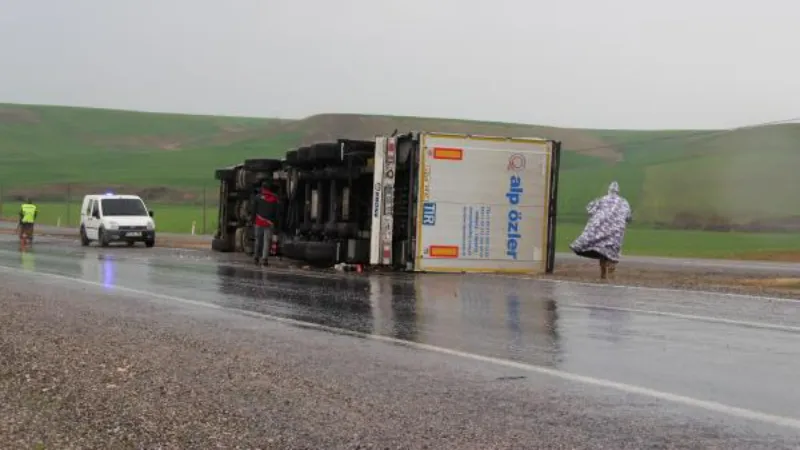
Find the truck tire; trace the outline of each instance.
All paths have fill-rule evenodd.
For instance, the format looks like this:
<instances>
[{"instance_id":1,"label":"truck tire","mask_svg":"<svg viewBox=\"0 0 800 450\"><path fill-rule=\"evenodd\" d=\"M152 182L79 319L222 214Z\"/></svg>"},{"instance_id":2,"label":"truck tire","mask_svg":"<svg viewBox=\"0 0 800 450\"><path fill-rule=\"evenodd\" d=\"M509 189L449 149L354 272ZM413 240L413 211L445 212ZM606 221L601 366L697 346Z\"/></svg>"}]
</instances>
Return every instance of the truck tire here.
<instances>
[{"instance_id":1,"label":"truck tire","mask_svg":"<svg viewBox=\"0 0 800 450\"><path fill-rule=\"evenodd\" d=\"M243 171L243 169L239 169L235 171L234 182L234 186L235 190L242 190L241 183L241 174Z\"/></svg>"},{"instance_id":2,"label":"truck tire","mask_svg":"<svg viewBox=\"0 0 800 450\"><path fill-rule=\"evenodd\" d=\"M294 246L294 252L291 258L297 260L301 260L301 261L305 259L305 250L309 242L307 241L295 241Z\"/></svg>"},{"instance_id":3,"label":"truck tire","mask_svg":"<svg viewBox=\"0 0 800 450\"><path fill-rule=\"evenodd\" d=\"M250 209L249 200L245 199L238 202L237 207L237 218L242 222L247 222L250 217Z\"/></svg>"},{"instance_id":4,"label":"truck tire","mask_svg":"<svg viewBox=\"0 0 800 450\"><path fill-rule=\"evenodd\" d=\"M282 161L275 159L248 159L244 161L244 169L250 172L272 172L281 169L282 165Z\"/></svg>"},{"instance_id":5,"label":"truck tire","mask_svg":"<svg viewBox=\"0 0 800 450\"><path fill-rule=\"evenodd\" d=\"M316 144L311 147L310 156L311 160L318 162L337 162L341 161L341 149L339 143L319 143L321 144Z\"/></svg>"},{"instance_id":6,"label":"truck tire","mask_svg":"<svg viewBox=\"0 0 800 450\"><path fill-rule=\"evenodd\" d=\"M295 242L291 240L285 240L281 245L280 250L281 254L286 257L290 259L299 259L297 256L297 246Z\"/></svg>"},{"instance_id":7,"label":"truck tire","mask_svg":"<svg viewBox=\"0 0 800 450\"><path fill-rule=\"evenodd\" d=\"M337 245L333 242L307 242L304 251L304 260L311 264L319 266L333 266L336 262L336 251Z\"/></svg>"},{"instance_id":8,"label":"truck tire","mask_svg":"<svg viewBox=\"0 0 800 450\"><path fill-rule=\"evenodd\" d=\"M343 153L344 159L355 157L362 160L373 157L375 152L375 140L369 140L365 141L359 140L343 139L339 139L338 143L340 147L344 144L344 149Z\"/></svg>"},{"instance_id":9,"label":"truck tire","mask_svg":"<svg viewBox=\"0 0 800 450\"><path fill-rule=\"evenodd\" d=\"M245 228L241 227L236 229L234 236L234 252L244 252L244 243L246 235Z\"/></svg>"},{"instance_id":10,"label":"truck tire","mask_svg":"<svg viewBox=\"0 0 800 450\"><path fill-rule=\"evenodd\" d=\"M225 239L219 238L214 238L212 241L211 247L213 251L222 252L229 252L233 250L233 246L230 238Z\"/></svg>"},{"instance_id":11,"label":"truck tire","mask_svg":"<svg viewBox=\"0 0 800 450\"><path fill-rule=\"evenodd\" d=\"M236 190L247 190L248 184L249 172L243 168L237 171L236 180Z\"/></svg>"},{"instance_id":12,"label":"truck tire","mask_svg":"<svg viewBox=\"0 0 800 450\"><path fill-rule=\"evenodd\" d=\"M297 158L298 162L303 163L309 162L312 161L311 154L311 148L309 147L302 147L297 150Z\"/></svg>"}]
</instances>

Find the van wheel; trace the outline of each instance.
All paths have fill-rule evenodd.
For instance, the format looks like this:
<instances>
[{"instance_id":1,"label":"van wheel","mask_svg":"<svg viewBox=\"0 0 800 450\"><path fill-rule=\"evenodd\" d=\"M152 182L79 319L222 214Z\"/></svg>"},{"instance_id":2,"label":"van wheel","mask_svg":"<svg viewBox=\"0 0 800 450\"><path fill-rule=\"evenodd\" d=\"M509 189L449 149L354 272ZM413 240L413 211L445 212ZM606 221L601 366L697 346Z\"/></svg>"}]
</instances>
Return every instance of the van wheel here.
<instances>
[{"instance_id":1,"label":"van wheel","mask_svg":"<svg viewBox=\"0 0 800 450\"><path fill-rule=\"evenodd\" d=\"M91 242L87 236L84 227L80 227L80 241L82 246L88 246Z\"/></svg>"},{"instance_id":2,"label":"van wheel","mask_svg":"<svg viewBox=\"0 0 800 450\"><path fill-rule=\"evenodd\" d=\"M155 239L150 239L145 241L145 245L147 248L151 248L154 247L155 243Z\"/></svg>"},{"instance_id":3,"label":"van wheel","mask_svg":"<svg viewBox=\"0 0 800 450\"><path fill-rule=\"evenodd\" d=\"M106 235L105 234L104 229L100 228L98 232L98 240L100 244L101 247L108 247L109 245L109 241Z\"/></svg>"}]
</instances>

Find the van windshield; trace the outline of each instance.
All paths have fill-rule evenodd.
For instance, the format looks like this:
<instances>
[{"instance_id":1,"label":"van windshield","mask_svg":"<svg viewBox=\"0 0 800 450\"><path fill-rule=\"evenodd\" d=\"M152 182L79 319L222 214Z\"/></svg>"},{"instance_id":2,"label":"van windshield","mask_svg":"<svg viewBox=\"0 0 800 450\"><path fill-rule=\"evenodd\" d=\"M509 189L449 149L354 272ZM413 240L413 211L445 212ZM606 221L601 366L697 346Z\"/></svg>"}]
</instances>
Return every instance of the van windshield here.
<instances>
[{"instance_id":1,"label":"van windshield","mask_svg":"<svg viewBox=\"0 0 800 450\"><path fill-rule=\"evenodd\" d=\"M103 214L105 216L147 216L148 212L145 207L142 201L138 199L123 199L102 199L101 202Z\"/></svg>"}]
</instances>

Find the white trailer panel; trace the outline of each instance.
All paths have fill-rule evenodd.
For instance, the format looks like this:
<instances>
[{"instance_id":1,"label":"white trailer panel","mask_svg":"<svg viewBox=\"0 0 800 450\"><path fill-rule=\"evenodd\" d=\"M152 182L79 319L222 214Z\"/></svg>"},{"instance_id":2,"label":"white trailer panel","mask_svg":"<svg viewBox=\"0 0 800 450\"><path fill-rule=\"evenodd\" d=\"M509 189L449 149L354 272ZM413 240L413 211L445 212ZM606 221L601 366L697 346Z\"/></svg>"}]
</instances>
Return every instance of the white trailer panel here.
<instances>
[{"instance_id":1,"label":"white trailer panel","mask_svg":"<svg viewBox=\"0 0 800 450\"><path fill-rule=\"evenodd\" d=\"M391 137L386 140L383 174L383 196L382 215L380 231L382 248L381 249L381 264L386 265L390 265L392 261L394 218L394 196L396 168L396 152L397 138Z\"/></svg>"},{"instance_id":2,"label":"white trailer panel","mask_svg":"<svg viewBox=\"0 0 800 450\"><path fill-rule=\"evenodd\" d=\"M424 133L421 138L421 144L417 232L417 249L414 266L416 271L514 272L534 273L545 272L548 244L547 231L552 147L550 141L531 138L510 138Z\"/></svg>"}]
</instances>

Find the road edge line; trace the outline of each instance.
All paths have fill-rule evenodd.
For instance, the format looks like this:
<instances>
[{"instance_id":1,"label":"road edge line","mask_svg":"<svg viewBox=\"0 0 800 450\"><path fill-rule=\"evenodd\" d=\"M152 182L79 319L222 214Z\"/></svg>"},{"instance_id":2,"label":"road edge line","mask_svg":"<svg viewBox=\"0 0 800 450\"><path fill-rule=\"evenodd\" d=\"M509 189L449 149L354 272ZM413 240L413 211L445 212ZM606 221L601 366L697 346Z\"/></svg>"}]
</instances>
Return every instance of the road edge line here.
<instances>
[{"instance_id":1,"label":"road edge line","mask_svg":"<svg viewBox=\"0 0 800 450\"><path fill-rule=\"evenodd\" d=\"M116 285L108 286L98 282L45 272L32 272L21 269L0 265L0 271L27 276L46 276L51 278L90 286L104 290L113 290L170 301L252 317L264 319L284 324L345 335L417 349L511 368L573 382L585 384L658 399L669 402L702 409L731 416L800 430L800 419L776 415L754 410L732 406L713 401L709 401L634 385L582 375L536 365L492 357L421 343L412 342L386 336L362 333L268 314L241 310L179 297Z\"/></svg>"}]
</instances>

